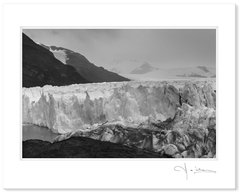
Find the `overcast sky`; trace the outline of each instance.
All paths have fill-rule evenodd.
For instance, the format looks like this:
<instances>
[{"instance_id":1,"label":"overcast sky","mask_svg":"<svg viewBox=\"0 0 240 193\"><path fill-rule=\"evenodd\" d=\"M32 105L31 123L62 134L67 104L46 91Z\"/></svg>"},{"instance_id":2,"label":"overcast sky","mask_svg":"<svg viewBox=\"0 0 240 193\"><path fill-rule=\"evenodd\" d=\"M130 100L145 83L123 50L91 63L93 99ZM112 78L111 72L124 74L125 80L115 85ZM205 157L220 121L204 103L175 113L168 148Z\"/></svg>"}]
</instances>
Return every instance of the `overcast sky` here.
<instances>
[{"instance_id":1,"label":"overcast sky","mask_svg":"<svg viewBox=\"0 0 240 193\"><path fill-rule=\"evenodd\" d=\"M212 67L216 66L216 33L215 29L88 29L90 30L82 29L26 29L22 31L36 42L42 43L46 45L52 45L64 47L80 53L87 57L87 59L99 66L108 66L117 61L133 60L144 61L161 68L169 68L190 67L202 65Z\"/></svg>"}]
</instances>

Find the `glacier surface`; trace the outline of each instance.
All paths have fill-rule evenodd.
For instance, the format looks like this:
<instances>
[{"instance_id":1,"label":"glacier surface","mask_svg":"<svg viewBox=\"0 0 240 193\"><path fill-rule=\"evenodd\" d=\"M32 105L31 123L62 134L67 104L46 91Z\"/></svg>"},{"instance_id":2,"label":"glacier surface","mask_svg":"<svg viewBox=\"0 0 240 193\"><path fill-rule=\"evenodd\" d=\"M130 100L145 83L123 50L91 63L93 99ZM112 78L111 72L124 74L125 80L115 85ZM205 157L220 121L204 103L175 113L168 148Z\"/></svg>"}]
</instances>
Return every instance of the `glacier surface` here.
<instances>
[{"instance_id":1,"label":"glacier surface","mask_svg":"<svg viewBox=\"0 0 240 193\"><path fill-rule=\"evenodd\" d=\"M23 123L29 123L41 126L47 127L56 133L65 133L76 130L93 128L106 122L111 123L115 123L119 122L124 125L128 126L137 125L147 120L157 120L164 121L175 116L177 110L181 105L182 101L195 106L206 106L215 108L215 100L212 96L215 82L203 81L190 81L180 80L174 81L171 81L118 82L104 83L82 84L58 87L54 86L35 87L29 88L23 88L22 92L23 118Z\"/></svg>"}]
</instances>

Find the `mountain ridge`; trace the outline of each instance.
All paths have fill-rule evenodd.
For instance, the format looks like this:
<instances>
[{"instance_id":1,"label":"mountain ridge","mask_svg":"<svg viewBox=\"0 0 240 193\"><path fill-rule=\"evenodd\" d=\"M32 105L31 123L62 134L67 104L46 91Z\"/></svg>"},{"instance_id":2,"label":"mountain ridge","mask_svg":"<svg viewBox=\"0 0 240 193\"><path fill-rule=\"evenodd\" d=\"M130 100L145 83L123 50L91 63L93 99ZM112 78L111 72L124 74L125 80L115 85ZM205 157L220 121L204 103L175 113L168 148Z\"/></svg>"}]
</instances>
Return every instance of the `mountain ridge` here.
<instances>
[{"instance_id":1,"label":"mountain ridge","mask_svg":"<svg viewBox=\"0 0 240 193\"><path fill-rule=\"evenodd\" d=\"M89 62L87 58L81 54L68 49L62 47L52 46L47 46L43 44L34 42L31 38L29 38L26 34L22 33L22 69L23 73L22 80L23 81L22 86L25 87L32 87L48 85L57 86L64 86L74 84L78 84L100 82L114 82L129 81L130 79L121 76L116 73L108 71L102 67L96 67L93 63Z\"/></svg>"},{"instance_id":2,"label":"mountain ridge","mask_svg":"<svg viewBox=\"0 0 240 193\"><path fill-rule=\"evenodd\" d=\"M45 48L38 44L33 41L33 40L23 33L22 34L22 71L23 75L22 78L23 82L21 86L26 87L42 86L46 85L61 86L79 83L91 83L81 76L72 66L68 66L64 65L61 61L57 60L51 52Z\"/></svg>"},{"instance_id":3,"label":"mountain ridge","mask_svg":"<svg viewBox=\"0 0 240 193\"><path fill-rule=\"evenodd\" d=\"M85 56L79 53L69 49L61 47L53 46L47 46L42 44L42 46L43 46L49 49L54 55L57 59L62 60L64 54L65 56L65 64L74 67L80 75L91 82L114 82L125 81L129 81L129 79L119 75L119 74L110 71L102 67L97 66L89 61ZM63 53L61 55L57 55L57 53L61 53L59 52Z\"/></svg>"}]
</instances>

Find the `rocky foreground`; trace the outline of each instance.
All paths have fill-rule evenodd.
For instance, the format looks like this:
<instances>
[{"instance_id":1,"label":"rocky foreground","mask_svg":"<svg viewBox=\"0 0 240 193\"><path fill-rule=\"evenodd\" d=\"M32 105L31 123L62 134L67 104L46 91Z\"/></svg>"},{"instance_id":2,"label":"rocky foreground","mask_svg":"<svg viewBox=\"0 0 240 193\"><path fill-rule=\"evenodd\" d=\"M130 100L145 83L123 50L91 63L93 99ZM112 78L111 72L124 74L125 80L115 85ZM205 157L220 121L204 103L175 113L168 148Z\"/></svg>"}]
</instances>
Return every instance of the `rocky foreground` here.
<instances>
[{"instance_id":1,"label":"rocky foreground","mask_svg":"<svg viewBox=\"0 0 240 193\"><path fill-rule=\"evenodd\" d=\"M169 156L140 149L136 148L108 142L104 142L87 138L79 137L72 137L72 138L59 142L52 143L44 141L38 140L28 140L23 142L23 158L169 158Z\"/></svg>"},{"instance_id":2,"label":"rocky foreground","mask_svg":"<svg viewBox=\"0 0 240 193\"><path fill-rule=\"evenodd\" d=\"M77 138L75 137L92 139L98 142L108 142L126 147L147 151L158 155L177 158L214 158L216 155L216 98L215 81L174 81L170 82L142 82L116 83L85 85L74 85L67 87L39 87L23 90L23 122L45 126L52 130L62 134L55 139L54 144L65 144L66 140L71 140Z\"/></svg>"}]
</instances>

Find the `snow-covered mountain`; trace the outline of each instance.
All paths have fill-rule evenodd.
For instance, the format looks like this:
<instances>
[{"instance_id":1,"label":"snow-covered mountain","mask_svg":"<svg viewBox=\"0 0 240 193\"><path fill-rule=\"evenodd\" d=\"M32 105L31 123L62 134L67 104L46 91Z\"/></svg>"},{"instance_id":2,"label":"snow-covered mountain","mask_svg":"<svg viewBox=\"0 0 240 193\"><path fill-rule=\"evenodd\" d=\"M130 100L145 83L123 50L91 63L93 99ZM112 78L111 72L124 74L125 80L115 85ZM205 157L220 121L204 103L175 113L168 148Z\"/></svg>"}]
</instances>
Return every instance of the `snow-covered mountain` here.
<instances>
[{"instance_id":1,"label":"snow-covered mountain","mask_svg":"<svg viewBox=\"0 0 240 193\"><path fill-rule=\"evenodd\" d=\"M200 66L196 66L198 67L192 67L188 68L176 69L176 76L181 77L188 77L192 78L190 77L201 78L211 78L215 76L216 76L216 68L214 67Z\"/></svg>"},{"instance_id":2,"label":"snow-covered mountain","mask_svg":"<svg viewBox=\"0 0 240 193\"><path fill-rule=\"evenodd\" d=\"M142 61L141 61L133 59L128 59L130 60L124 60L114 61L111 63L106 65L106 68L117 73L122 74L131 74L132 71L138 68L144 64L146 62Z\"/></svg>"},{"instance_id":3,"label":"snow-covered mountain","mask_svg":"<svg viewBox=\"0 0 240 193\"><path fill-rule=\"evenodd\" d=\"M140 66L131 71L131 74L143 74L156 70L158 70L158 68L152 66L147 62L145 62Z\"/></svg>"},{"instance_id":4,"label":"snow-covered mountain","mask_svg":"<svg viewBox=\"0 0 240 193\"><path fill-rule=\"evenodd\" d=\"M207 78L215 78L216 76L216 71L215 67L198 66L196 67L192 67L172 68L160 68L156 70L143 74L131 74L125 73L127 74L120 74L130 79L135 80L159 80L178 79L188 79ZM203 69L204 67L204 71Z\"/></svg>"},{"instance_id":5,"label":"snow-covered mountain","mask_svg":"<svg viewBox=\"0 0 240 193\"><path fill-rule=\"evenodd\" d=\"M156 67L159 65L153 65L147 62L145 62L137 60L124 60L122 61L118 61L108 65L107 68L108 69L119 74L132 80L155 80L182 79L203 78L216 78L216 67L210 66L206 66L202 65L198 66L174 67Z\"/></svg>"}]
</instances>

